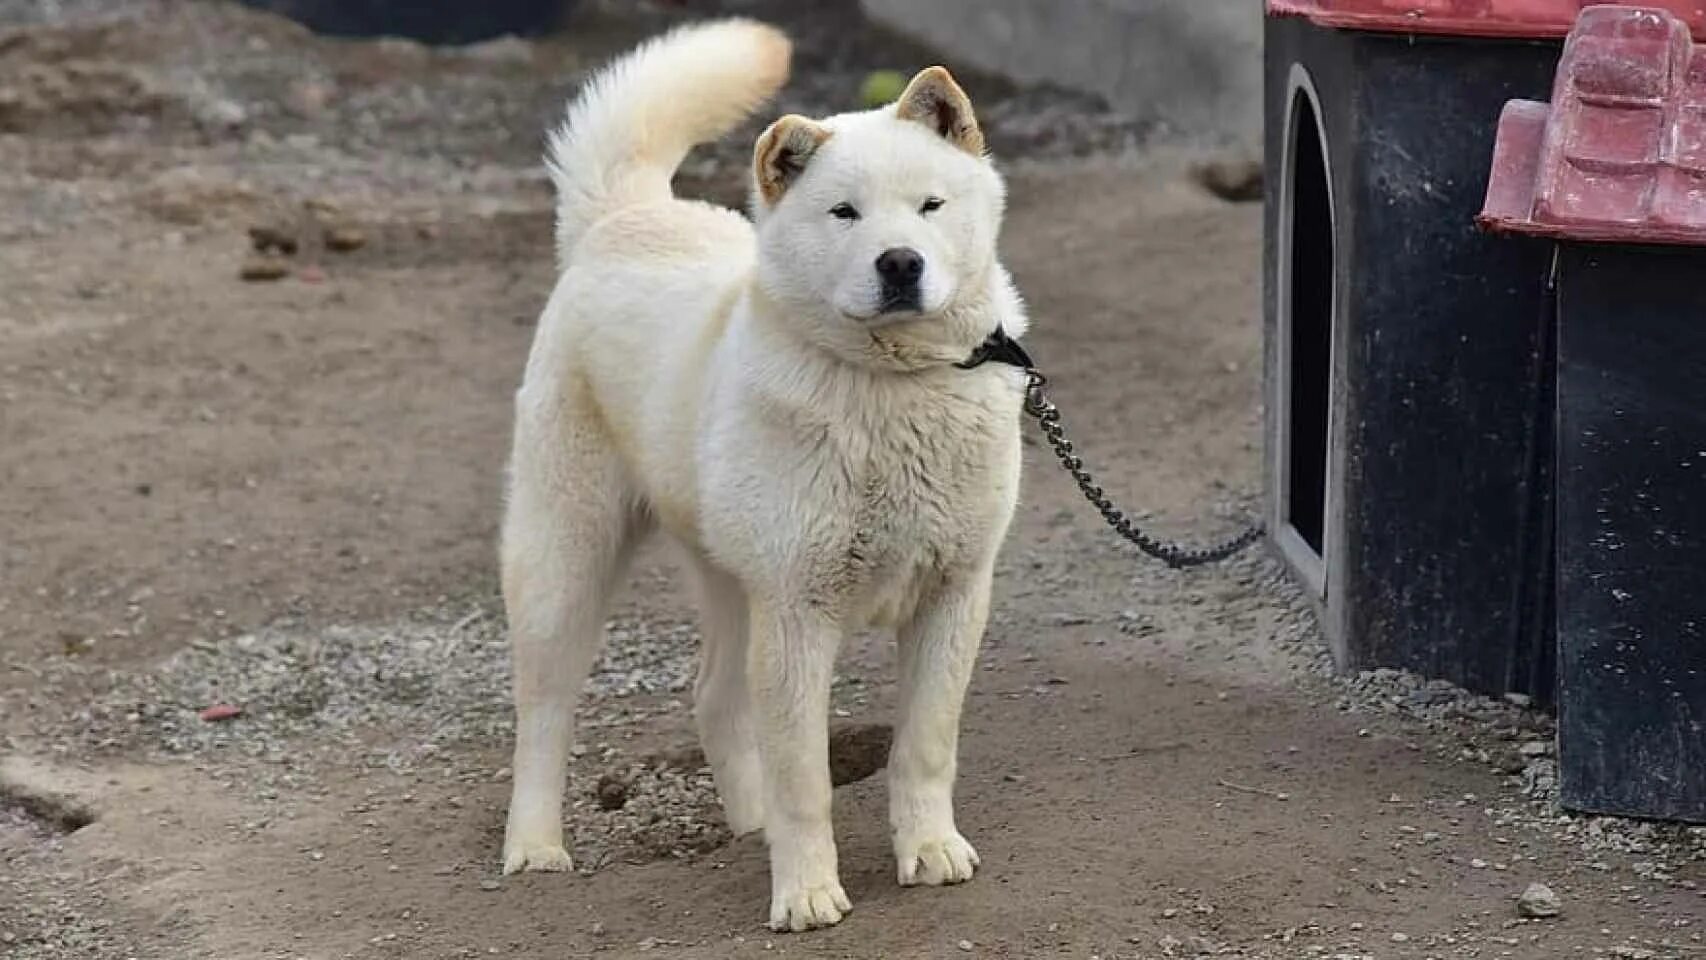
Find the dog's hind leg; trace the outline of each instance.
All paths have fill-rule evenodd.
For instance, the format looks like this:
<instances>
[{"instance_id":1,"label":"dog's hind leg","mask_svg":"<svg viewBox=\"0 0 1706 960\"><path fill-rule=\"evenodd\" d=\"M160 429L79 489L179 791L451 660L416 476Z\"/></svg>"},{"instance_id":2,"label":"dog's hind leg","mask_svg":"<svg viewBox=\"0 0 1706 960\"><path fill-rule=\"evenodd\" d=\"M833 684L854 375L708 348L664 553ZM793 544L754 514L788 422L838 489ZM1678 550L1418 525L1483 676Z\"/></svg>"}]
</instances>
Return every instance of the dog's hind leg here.
<instances>
[{"instance_id":1,"label":"dog's hind leg","mask_svg":"<svg viewBox=\"0 0 1706 960\"><path fill-rule=\"evenodd\" d=\"M763 780L747 679L749 624L746 591L737 579L710 564L708 560L695 554L689 561L701 611L701 658L695 689L695 713L702 745L711 767L729 826L738 837L764 826Z\"/></svg>"},{"instance_id":2,"label":"dog's hind leg","mask_svg":"<svg viewBox=\"0 0 1706 960\"><path fill-rule=\"evenodd\" d=\"M617 458L598 437L548 435L531 438L518 424L517 456L503 532L502 557L503 589L510 630L517 715L512 794L503 852L505 872L568 869L572 864L564 845L561 815L566 764L574 733L574 714L580 691L600 649L609 598L624 572L641 523Z\"/></svg>"}]
</instances>

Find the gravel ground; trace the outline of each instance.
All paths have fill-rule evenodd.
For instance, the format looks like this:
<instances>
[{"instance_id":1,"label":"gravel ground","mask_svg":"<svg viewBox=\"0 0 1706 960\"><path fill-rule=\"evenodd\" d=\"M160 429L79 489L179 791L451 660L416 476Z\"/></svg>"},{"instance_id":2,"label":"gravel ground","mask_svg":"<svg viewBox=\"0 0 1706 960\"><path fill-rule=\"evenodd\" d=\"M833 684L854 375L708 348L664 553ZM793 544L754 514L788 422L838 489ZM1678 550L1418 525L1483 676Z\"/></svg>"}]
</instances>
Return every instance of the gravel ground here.
<instances>
[{"instance_id":1,"label":"gravel ground","mask_svg":"<svg viewBox=\"0 0 1706 960\"><path fill-rule=\"evenodd\" d=\"M321 40L268 16L214 2L1 2L0 68L0 251L0 374L9 444L36 459L0 466L20 478L19 540L0 544L0 570L23 585L0 596L0 753L43 758L102 818L70 834L25 811L34 786L0 771L0 946L9 958L550 955L827 956L1382 957L1699 957L1706 830L1564 814L1557 808L1549 715L1389 670L1334 676L1306 601L1271 561L1253 556L1184 577L1143 561L1111 538L1035 444L1025 506L1000 569L998 604L967 716L963 797L991 878L939 897L893 892L880 784L861 782L880 760L886 728L855 725L845 744L861 756L836 799L856 922L816 940L769 944L752 923L764 894L762 846L729 838L685 717L696 635L669 576L647 557L585 699L566 816L583 878L496 878L509 734L507 645L490 583L492 516L509 393L549 269L548 198L535 164L539 135L587 68L634 37L709 8L709 1L593 8L575 36L452 49ZM1249 516L1256 479L1255 337L1249 324L1258 215L1144 165L1157 128L1074 95L967 76L998 153L1020 170L1008 256L1039 315L1037 342L1081 450L1164 533L1210 536ZM845 3L748 0L717 5L792 25L802 66L780 109L845 109L867 70L918 66L929 56L863 24ZM235 280L250 226L275 224L330 196L368 244L268 287ZM858 721L893 700L886 641L850 642L834 696L837 721ZM725 200L738 197L747 147L737 138L694 158L682 181ZM1555 891L1562 918L1519 916L1518 897L1534 881ZM1218 196L1251 196L1238 173L1205 179ZM85 521L90 474L108 511ZM241 715L210 723L200 712L223 703Z\"/></svg>"}]
</instances>

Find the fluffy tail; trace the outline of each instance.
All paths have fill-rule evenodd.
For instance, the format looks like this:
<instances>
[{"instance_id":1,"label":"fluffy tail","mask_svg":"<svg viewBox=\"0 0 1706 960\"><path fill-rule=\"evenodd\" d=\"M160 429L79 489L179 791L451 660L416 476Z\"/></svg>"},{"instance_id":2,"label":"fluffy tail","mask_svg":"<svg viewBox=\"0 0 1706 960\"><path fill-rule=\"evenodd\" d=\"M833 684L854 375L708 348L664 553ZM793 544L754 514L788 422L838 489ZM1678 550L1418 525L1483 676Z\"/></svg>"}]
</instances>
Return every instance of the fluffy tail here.
<instances>
[{"instance_id":1,"label":"fluffy tail","mask_svg":"<svg viewBox=\"0 0 1706 960\"><path fill-rule=\"evenodd\" d=\"M570 251L583 233L602 216L622 206L669 197L672 174L692 147L724 135L781 87L788 76L791 44L780 30L751 20L731 19L680 27L643 45L607 66L588 82L569 109L566 121L549 138L547 166L558 193L556 239L559 264L566 264Z\"/></svg>"}]
</instances>

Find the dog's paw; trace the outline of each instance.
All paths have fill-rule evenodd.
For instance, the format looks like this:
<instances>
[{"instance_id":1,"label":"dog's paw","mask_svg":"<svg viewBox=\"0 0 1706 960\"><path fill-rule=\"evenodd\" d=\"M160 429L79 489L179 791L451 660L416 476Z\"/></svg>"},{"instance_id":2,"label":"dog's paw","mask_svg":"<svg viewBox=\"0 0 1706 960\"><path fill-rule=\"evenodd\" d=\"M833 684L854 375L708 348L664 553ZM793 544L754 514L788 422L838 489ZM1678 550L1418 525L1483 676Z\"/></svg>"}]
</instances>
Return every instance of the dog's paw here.
<instances>
[{"instance_id":1,"label":"dog's paw","mask_svg":"<svg viewBox=\"0 0 1706 960\"><path fill-rule=\"evenodd\" d=\"M774 891L770 911L769 927L776 932L799 932L838 924L846 913L851 912L851 904L838 880L832 879L827 883Z\"/></svg>"},{"instance_id":2,"label":"dog's paw","mask_svg":"<svg viewBox=\"0 0 1706 960\"><path fill-rule=\"evenodd\" d=\"M571 870L573 866L571 857L561 845L536 843L515 842L506 844L503 873L507 875L524 871L545 872L562 872Z\"/></svg>"},{"instance_id":3,"label":"dog's paw","mask_svg":"<svg viewBox=\"0 0 1706 960\"><path fill-rule=\"evenodd\" d=\"M897 839L896 850L899 883L903 886L957 884L971 879L980 860L974 848L956 830L950 829L943 834L920 838Z\"/></svg>"}]
</instances>

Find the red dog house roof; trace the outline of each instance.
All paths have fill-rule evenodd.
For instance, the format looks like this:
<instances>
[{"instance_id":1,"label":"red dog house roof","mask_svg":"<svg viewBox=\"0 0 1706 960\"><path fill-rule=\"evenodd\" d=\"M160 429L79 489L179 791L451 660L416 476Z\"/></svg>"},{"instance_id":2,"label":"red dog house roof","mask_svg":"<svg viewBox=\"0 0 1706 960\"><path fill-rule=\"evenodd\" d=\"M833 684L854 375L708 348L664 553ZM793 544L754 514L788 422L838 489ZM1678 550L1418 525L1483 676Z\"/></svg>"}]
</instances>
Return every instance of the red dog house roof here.
<instances>
[{"instance_id":1,"label":"red dog house roof","mask_svg":"<svg viewBox=\"0 0 1706 960\"><path fill-rule=\"evenodd\" d=\"M1706 244L1706 46L1693 44L1686 24L1662 9L1608 6L1584 10L1563 51L1550 105L1527 101L1510 101L1500 119L1486 201L1477 222L1489 230L1590 241L1686 244Z\"/></svg>"},{"instance_id":2,"label":"red dog house roof","mask_svg":"<svg viewBox=\"0 0 1706 960\"><path fill-rule=\"evenodd\" d=\"M1441 35L1546 39L1567 36L1583 8L1603 4L1608 0L1268 0L1267 9L1270 16L1300 16L1324 26L1380 32ZM1706 0L1647 0L1645 6L1663 9L1687 23L1694 35L1706 40Z\"/></svg>"}]
</instances>

